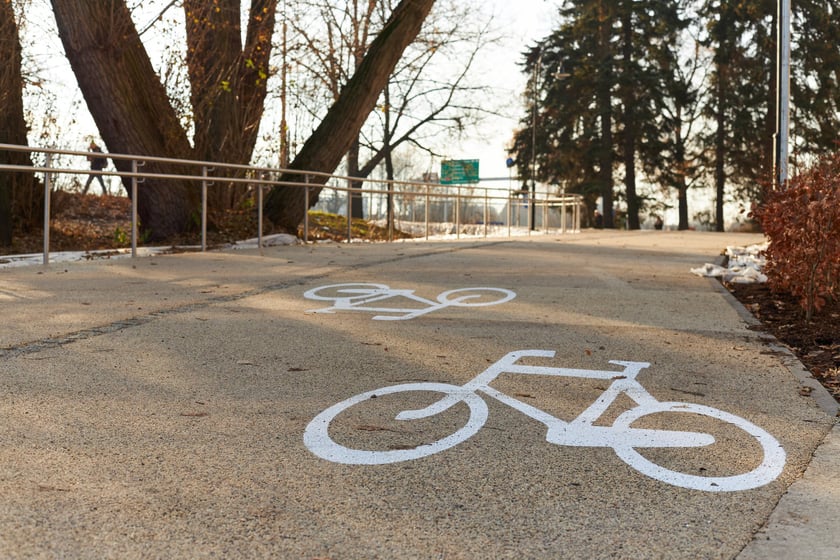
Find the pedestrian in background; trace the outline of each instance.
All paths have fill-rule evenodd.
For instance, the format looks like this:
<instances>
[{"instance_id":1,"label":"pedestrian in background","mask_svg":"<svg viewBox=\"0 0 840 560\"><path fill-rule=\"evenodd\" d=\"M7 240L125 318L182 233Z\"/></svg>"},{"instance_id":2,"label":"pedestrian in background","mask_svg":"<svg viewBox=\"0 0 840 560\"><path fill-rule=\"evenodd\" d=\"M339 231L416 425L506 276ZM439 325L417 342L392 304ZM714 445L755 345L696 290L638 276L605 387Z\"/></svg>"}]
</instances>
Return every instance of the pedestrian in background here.
<instances>
[{"instance_id":1,"label":"pedestrian in background","mask_svg":"<svg viewBox=\"0 0 840 560\"><path fill-rule=\"evenodd\" d=\"M102 171L107 164L107 159L101 156L102 150L95 142L91 141L89 147L91 154L87 156L92 171ZM81 193L86 195L91 183L94 179L98 179L101 186L103 195L109 194L105 183L101 174L95 173L91 173Z\"/></svg>"}]
</instances>

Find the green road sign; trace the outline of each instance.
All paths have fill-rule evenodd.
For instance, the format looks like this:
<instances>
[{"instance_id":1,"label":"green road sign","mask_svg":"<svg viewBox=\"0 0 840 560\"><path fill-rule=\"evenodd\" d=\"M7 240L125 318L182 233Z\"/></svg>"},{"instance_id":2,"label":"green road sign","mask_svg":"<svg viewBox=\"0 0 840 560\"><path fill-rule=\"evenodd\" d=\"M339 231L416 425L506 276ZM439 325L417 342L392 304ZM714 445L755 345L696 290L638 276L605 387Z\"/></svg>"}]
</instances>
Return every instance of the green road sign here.
<instances>
[{"instance_id":1,"label":"green road sign","mask_svg":"<svg viewBox=\"0 0 840 560\"><path fill-rule=\"evenodd\" d=\"M471 160L446 160L441 162L440 182L445 185L479 183L479 160L475 159Z\"/></svg>"}]
</instances>

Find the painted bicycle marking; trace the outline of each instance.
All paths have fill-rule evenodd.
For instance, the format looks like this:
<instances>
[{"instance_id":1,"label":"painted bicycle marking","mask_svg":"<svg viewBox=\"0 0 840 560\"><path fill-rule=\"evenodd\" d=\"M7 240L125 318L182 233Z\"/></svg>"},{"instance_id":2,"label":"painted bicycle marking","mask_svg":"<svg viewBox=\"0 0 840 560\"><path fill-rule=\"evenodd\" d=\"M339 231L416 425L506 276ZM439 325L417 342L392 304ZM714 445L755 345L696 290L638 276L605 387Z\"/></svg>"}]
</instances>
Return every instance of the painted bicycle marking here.
<instances>
[{"instance_id":1,"label":"painted bicycle marking","mask_svg":"<svg viewBox=\"0 0 840 560\"><path fill-rule=\"evenodd\" d=\"M617 372L528 365L518 363L522 357L553 358L556 352L545 350L512 351L463 386L427 382L402 384L364 392L333 405L316 416L305 429L304 443L311 452L326 460L342 464L375 465L418 459L446 450L468 439L481 429L488 417L488 406L480 394L498 400L548 427L546 441L558 445L612 448L620 459L644 475L683 488L715 492L748 490L768 484L780 475L786 462L786 453L777 440L765 430L743 418L711 407L691 403L658 401L636 379L641 370L650 366L647 362L609 361L624 368ZM378 397L415 391L443 393L442 399L422 409L401 411L394 419L402 421L430 418L462 402L468 406L470 414L465 425L450 435L431 443L409 448L374 451L349 448L336 442L329 434L330 423L341 413L355 405ZM635 428L631 425L644 416L665 412L701 415L734 426L745 432L759 444L762 452L762 462L750 471L728 476L708 476L679 472L659 465L636 450L656 448L701 448L715 443L715 437L708 433L672 430ZM612 381L602 394L574 420L566 422L489 386L501 373L572 377ZM613 402L624 394L637 404L618 416L612 426L595 425Z\"/></svg>"},{"instance_id":2,"label":"painted bicycle marking","mask_svg":"<svg viewBox=\"0 0 840 560\"><path fill-rule=\"evenodd\" d=\"M331 306L309 311L317 313L333 313L337 311L359 311L377 313L373 320L408 320L448 307L477 307L501 304L511 300L517 296L513 291L501 288L483 287L462 288L445 291L438 295L435 301L416 295L412 289L394 289L384 284L368 283L344 283L323 286L306 291L303 296L308 299L333 302ZM408 301L413 305L421 307L407 307L396 304L390 307L381 305L389 300Z\"/></svg>"}]
</instances>

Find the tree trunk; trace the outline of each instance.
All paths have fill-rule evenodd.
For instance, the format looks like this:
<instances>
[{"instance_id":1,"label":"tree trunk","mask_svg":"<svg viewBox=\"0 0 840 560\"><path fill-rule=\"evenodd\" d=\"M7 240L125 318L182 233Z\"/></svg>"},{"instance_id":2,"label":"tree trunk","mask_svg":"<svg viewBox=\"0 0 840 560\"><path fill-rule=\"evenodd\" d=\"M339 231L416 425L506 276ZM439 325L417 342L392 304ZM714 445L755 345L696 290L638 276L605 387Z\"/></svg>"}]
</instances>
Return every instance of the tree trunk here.
<instances>
[{"instance_id":1,"label":"tree trunk","mask_svg":"<svg viewBox=\"0 0 840 560\"><path fill-rule=\"evenodd\" d=\"M599 2L599 35L598 54L600 69L596 94L600 124L600 136L599 171L598 175L603 209L603 224L605 228L614 228L613 190L614 185L613 174L613 159L612 112L612 89L613 83L611 37L611 18L608 12L609 8L605 8L605 0Z\"/></svg>"},{"instance_id":2,"label":"tree trunk","mask_svg":"<svg viewBox=\"0 0 840 560\"><path fill-rule=\"evenodd\" d=\"M244 48L242 42L240 0L220 0L213 2L202 0L185 0L184 6L187 36L187 64L191 87L191 101L195 125L193 141L195 159L248 165L254 149L264 108L277 0L251 0L250 14ZM218 209L232 208L247 191L247 186L232 184L217 184L208 197L210 205ZM231 176L242 176L240 172Z\"/></svg>"},{"instance_id":3,"label":"tree trunk","mask_svg":"<svg viewBox=\"0 0 840 560\"><path fill-rule=\"evenodd\" d=\"M249 163L263 111L277 0L252 0L244 48L241 41L240 4L237 0L221 0L212 3L187 0L184 4L187 20L188 57L195 130L193 149L140 40L124 0L52 0L53 9L66 53L90 111L110 152L237 163ZM197 182L150 180L141 185L138 192L138 208L142 227L151 240L164 240L194 228L199 200ZM201 174L198 168L182 169L169 165L148 163L142 171ZM219 186L214 192L232 204L231 190ZM118 171L130 170L130 162L114 161ZM129 190L130 180L124 179L125 186Z\"/></svg>"},{"instance_id":4,"label":"tree trunk","mask_svg":"<svg viewBox=\"0 0 840 560\"><path fill-rule=\"evenodd\" d=\"M51 0L61 39L67 56L92 116L109 151L119 153L188 159L192 154L191 146L181 125L153 68L123 0ZM181 181L150 180L144 181L138 190L138 209L142 228L151 240L164 240L189 228L192 210L197 207L198 186ZM178 171L170 166L148 163L142 171L171 173ZM130 162L117 160L113 163L119 171L130 171ZM123 182L129 192L130 180L124 177Z\"/></svg>"},{"instance_id":5,"label":"tree trunk","mask_svg":"<svg viewBox=\"0 0 840 560\"><path fill-rule=\"evenodd\" d=\"M0 68L0 142L27 146L27 127L24 116L22 96L23 85L21 71L21 48L12 3L0 1L0 52L5 53L5 62ZM14 226L16 221L26 230L38 223L37 217L42 213L43 196L37 184L33 173L13 172L0 172L0 246L11 246ZM24 165L32 166L30 153L0 151L0 164Z\"/></svg>"},{"instance_id":6,"label":"tree trunk","mask_svg":"<svg viewBox=\"0 0 840 560\"><path fill-rule=\"evenodd\" d=\"M628 83L632 72L633 56L633 43L632 12L631 8L625 8L622 18L622 28L623 42L622 49L624 72L622 77L623 89L622 103L624 107L623 140L623 154L625 173L625 185L627 204L627 229L632 230L640 229L639 211L640 206L636 188L636 178L635 167L636 163L637 127L635 112L636 101L634 91L635 84Z\"/></svg>"},{"instance_id":7,"label":"tree trunk","mask_svg":"<svg viewBox=\"0 0 840 560\"><path fill-rule=\"evenodd\" d=\"M334 171L358 134L365 121L375 106L376 101L406 47L414 40L435 0L401 0L389 20L373 42L363 60L320 125L306 142L290 167L295 170ZM306 212L304 189L292 187L275 187L266 198L266 216L280 229L295 233ZM317 203L318 186L312 193L310 205ZM301 180L300 176L286 175L284 180Z\"/></svg>"},{"instance_id":8,"label":"tree trunk","mask_svg":"<svg viewBox=\"0 0 840 560\"><path fill-rule=\"evenodd\" d=\"M678 187L678 216L679 214L678 230L682 231L690 229L689 228L687 194L687 187L685 184L685 179L683 176L682 181L683 184Z\"/></svg>"},{"instance_id":9,"label":"tree trunk","mask_svg":"<svg viewBox=\"0 0 840 560\"><path fill-rule=\"evenodd\" d=\"M364 217L362 191L363 181L351 181L349 185L351 189L348 194L351 198L351 217L361 219ZM360 142L358 136L353 142L347 154L347 173L349 177L362 177L359 167L360 153Z\"/></svg>"}]
</instances>

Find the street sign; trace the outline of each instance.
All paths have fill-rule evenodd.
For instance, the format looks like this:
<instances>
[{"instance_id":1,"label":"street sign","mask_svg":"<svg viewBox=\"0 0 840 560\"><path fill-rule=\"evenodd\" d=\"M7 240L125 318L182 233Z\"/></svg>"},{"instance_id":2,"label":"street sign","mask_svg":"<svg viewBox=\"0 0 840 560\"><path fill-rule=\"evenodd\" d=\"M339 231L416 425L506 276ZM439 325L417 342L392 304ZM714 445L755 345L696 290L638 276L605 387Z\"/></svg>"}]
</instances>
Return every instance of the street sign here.
<instances>
[{"instance_id":1,"label":"street sign","mask_svg":"<svg viewBox=\"0 0 840 560\"><path fill-rule=\"evenodd\" d=\"M463 184L479 182L479 160L475 159L471 160L446 160L441 162L440 183L446 185Z\"/></svg>"}]
</instances>

